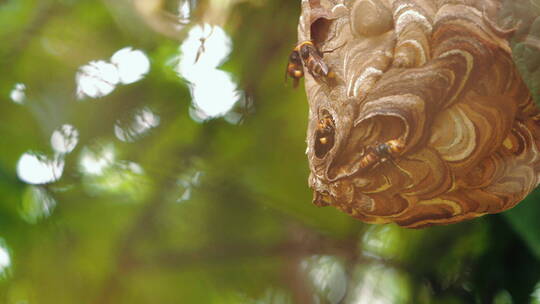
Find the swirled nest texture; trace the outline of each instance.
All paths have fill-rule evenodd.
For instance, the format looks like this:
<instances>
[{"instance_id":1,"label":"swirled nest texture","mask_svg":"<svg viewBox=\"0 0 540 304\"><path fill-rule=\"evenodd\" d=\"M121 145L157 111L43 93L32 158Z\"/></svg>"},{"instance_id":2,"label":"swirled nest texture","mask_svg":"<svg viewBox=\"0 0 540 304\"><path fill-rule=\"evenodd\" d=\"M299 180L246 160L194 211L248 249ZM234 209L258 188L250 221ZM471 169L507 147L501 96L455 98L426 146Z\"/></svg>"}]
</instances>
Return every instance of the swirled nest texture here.
<instances>
[{"instance_id":1,"label":"swirled nest texture","mask_svg":"<svg viewBox=\"0 0 540 304\"><path fill-rule=\"evenodd\" d=\"M314 202L319 205L331 205L365 222L374 223L394 222L402 226L414 228L457 222L488 214L501 212L514 206L535 188L539 182L540 156L540 114L514 64L508 38L513 31L500 25L496 22L501 4L496 0L350 0L303 0L299 27L299 42L311 40L320 52L322 58L335 75L334 82L313 76L305 66L305 86L309 103L309 122L307 134L307 154L311 171L309 183L314 192ZM396 153L383 155L376 147L391 141L403 144ZM330 120L332 125L331 141L320 139L321 120ZM376 161L365 167L366 156Z\"/></svg>"}]
</instances>

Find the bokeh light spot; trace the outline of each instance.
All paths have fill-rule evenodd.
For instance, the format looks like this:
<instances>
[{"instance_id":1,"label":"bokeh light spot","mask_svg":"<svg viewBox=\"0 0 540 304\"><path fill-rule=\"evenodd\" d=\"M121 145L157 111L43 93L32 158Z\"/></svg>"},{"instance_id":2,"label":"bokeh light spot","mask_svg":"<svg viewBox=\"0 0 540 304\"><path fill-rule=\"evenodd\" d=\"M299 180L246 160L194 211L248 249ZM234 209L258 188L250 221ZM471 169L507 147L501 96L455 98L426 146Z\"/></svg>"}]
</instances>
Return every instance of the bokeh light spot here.
<instances>
[{"instance_id":1,"label":"bokeh light spot","mask_svg":"<svg viewBox=\"0 0 540 304\"><path fill-rule=\"evenodd\" d=\"M178 203L186 201L190 199L194 188L199 186L201 182L201 178L204 172L200 171L197 171L192 174L187 173L180 176L177 180L177 184L181 189L181 194L176 200Z\"/></svg>"},{"instance_id":2,"label":"bokeh light spot","mask_svg":"<svg viewBox=\"0 0 540 304\"><path fill-rule=\"evenodd\" d=\"M217 69L213 69L206 72L204 79L200 79L193 82L191 88L191 92L193 99L193 106L199 109L203 112L210 118L219 117L225 115L241 97L241 93L237 90L237 86L232 79L229 73Z\"/></svg>"},{"instance_id":3,"label":"bokeh light spot","mask_svg":"<svg viewBox=\"0 0 540 304\"><path fill-rule=\"evenodd\" d=\"M0 276L4 277L8 275L10 266L11 266L11 257L8 249L3 239L0 239Z\"/></svg>"},{"instance_id":4,"label":"bokeh light spot","mask_svg":"<svg viewBox=\"0 0 540 304\"><path fill-rule=\"evenodd\" d=\"M390 259L397 259L400 255L405 253L407 248L407 238L404 237L403 232L399 227L391 225L374 225L369 227L363 236L362 241L363 249L362 254L375 258Z\"/></svg>"},{"instance_id":5,"label":"bokeh light spot","mask_svg":"<svg viewBox=\"0 0 540 304\"><path fill-rule=\"evenodd\" d=\"M30 184L47 184L58 180L62 175L64 167L64 160L59 158L54 159L50 159L43 154L35 152L27 152L22 155L17 164L17 176L23 181Z\"/></svg>"},{"instance_id":6,"label":"bokeh light spot","mask_svg":"<svg viewBox=\"0 0 540 304\"><path fill-rule=\"evenodd\" d=\"M221 70L217 69L228 57L231 51L232 43L230 38L221 27L205 24L194 26L189 32L188 36L180 47L181 55L177 70L180 76L189 82L190 89L193 100L193 109L189 112L194 120L200 122L209 119L223 116L232 109L236 102L241 99L242 92L238 90L237 85L233 80L231 74Z\"/></svg>"},{"instance_id":7,"label":"bokeh light spot","mask_svg":"<svg viewBox=\"0 0 540 304\"><path fill-rule=\"evenodd\" d=\"M22 218L29 223L34 224L38 222L38 221L51 215L52 212L57 203L55 199L49 194L47 190L41 187L37 186L28 186L24 193L21 207L20 212Z\"/></svg>"},{"instance_id":8,"label":"bokeh light spot","mask_svg":"<svg viewBox=\"0 0 540 304\"><path fill-rule=\"evenodd\" d=\"M328 303L337 304L344 298L347 290L347 278L343 264L337 258L330 256L313 256L302 261L302 266L308 274L318 294L324 298Z\"/></svg>"},{"instance_id":9,"label":"bokeh light spot","mask_svg":"<svg viewBox=\"0 0 540 304\"><path fill-rule=\"evenodd\" d=\"M126 47L116 52L111 58L111 63L117 67L119 79L120 83L127 84L133 83L140 80L147 74L150 69L150 62L148 58L145 53L140 50L134 50L130 47Z\"/></svg>"},{"instance_id":10,"label":"bokeh light spot","mask_svg":"<svg viewBox=\"0 0 540 304\"><path fill-rule=\"evenodd\" d=\"M24 104L24 102L26 98L26 87L25 85L21 83L16 83L10 94L10 97L13 102L19 104Z\"/></svg>"},{"instance_id":11,"label":"bokeh light spot","mask_svg":"<svg viewBox=\"0 0 540 304\"><path fill-rule=\"evenodd\" d=\"M60 127L54 131L51 137L51 145L54 150L58 153L65 154L70 153L76 146L78 142L79 138L79 133L77 129L73 126L69 124L65 124Z\"/></svg>"},{"instance_id":12,"label":"bokeh light spot","mask_svg":"<svg viewBox=\"0 0 540 304\"><path fill-rule=\"evenodd\" d=\"M86 65L81 66L76 76L77 88L77 97L80 99L87 97L96 98L105 96L109 94L113 91L120 80L119 72L116 66L110 63L108 63L102 60L92 61Z\"/></svg>"},{"instance_id":13,"label":"bokeh light spot","mask_svg":"<svg viewBox=\"0 0 540 304\"><path fill-rule=\"evenodd\" d=\"M359 304L386 303L409 303L411 295L410 286L410 282L406 274L393 268L378 264L372 264L370 265L360 265L355 273L357 283L350 293L351 301L346 301L349 303Z\"/></svg>"},{"instance_id":14,"label":"bokeh light spot","mask_svg":"<svg viewBox=\"0 0 540 304\"><path fill-rule=\"evenodd\" d=\"M115 123L114 130L116 137L120 140L124 142L133 142L148 132L149 130L158 126L160 122L160 117L147 107L141 109L136 111L132 117L130 117L128 121L119 120Z\"/></svg>"},{"instance_id":15,"label":"bokeh light spot","mask_svg":"<svg viewBox=\"0 0 540 304\"><path fill-rule=\"evenodd\" d=\"M80 163L80 168L82 172L87 174L94 175L98 175L102 174L105 169L113 164L115 159L115 153L114 146L110 145L104 145L101 149L93 150L86 148L81 152Z\"/></svg>"},{"instance_id":16,"label":"bokeh light spot","mask_svg":"<svg viewBox=\"0 0 540 304\"><path fill-rule=\"evenodd\" d=\"M217 68L226 61L231 52L232 47L232 43L230 38L220 26L212 26L208 24L204 24L195 26L191 28L186 39L185 39L180 48L181 54L178 70L182 77L190 81L201 78L208 70Z\"/></svg>"},{"instance_id":17,"label":"bokeh light spot","mask_svg":"<svg viewBox=\"0 0 540 304\"><path fill-rule=\"evenodd\" d=\"M540 282L537 282L532 293L531 294L531 303L534 304L540 304Z\"/></svg>"},{"instance_id":18,"label":"bokeh light spot","mask_svg":"<svg viewBox=\"0 0 540 304\"><path fill-rule=\"evenodd\" d=\"M178 21L180 24L182 26L189 23L191 18L191 8L190 1L188 0L184 0L186 1L181 1L178 8Z\"/></svg>"}]
</instances>

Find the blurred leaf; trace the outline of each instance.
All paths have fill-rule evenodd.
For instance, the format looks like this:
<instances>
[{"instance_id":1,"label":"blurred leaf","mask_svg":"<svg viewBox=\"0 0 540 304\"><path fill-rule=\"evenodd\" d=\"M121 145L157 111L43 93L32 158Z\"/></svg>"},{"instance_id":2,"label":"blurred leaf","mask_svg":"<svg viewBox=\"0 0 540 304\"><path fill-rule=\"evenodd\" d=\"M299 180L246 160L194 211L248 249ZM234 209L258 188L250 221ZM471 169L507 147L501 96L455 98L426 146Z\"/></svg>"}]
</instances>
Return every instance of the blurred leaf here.
<instances>
[{"instance_id":1,"label":"blurred leaf","mask_svg":"<svg viewBox=\"0 0 540 304\"><path fill-rule=\"evenodd\" d=\"M528 196L525 200L512 209L504 213L505 217L511 225L526 243L535 255L540 259L540 221L537 220L540 215L540 193L540 189L536 189L533 193Z\"/></svg>"}]
</instances>

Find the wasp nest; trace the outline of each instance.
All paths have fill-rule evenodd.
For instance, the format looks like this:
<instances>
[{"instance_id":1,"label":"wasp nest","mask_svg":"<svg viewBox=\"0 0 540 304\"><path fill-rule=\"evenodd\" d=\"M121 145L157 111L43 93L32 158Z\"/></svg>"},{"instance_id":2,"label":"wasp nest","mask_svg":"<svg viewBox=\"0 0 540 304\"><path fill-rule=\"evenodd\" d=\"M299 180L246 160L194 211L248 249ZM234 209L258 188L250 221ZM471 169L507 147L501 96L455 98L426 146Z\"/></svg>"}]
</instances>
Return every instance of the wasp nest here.
<instances>
[{"instance_id":1,"label":"wasp nest","mask_svg":"<svg viewBox=\"0 0 540 304\"><path fill-rule=\"evenodd\" d=\"M508 209L514 206L539 184L540 115L512 60L508 37L511 31L501 29L495 22L500 3L494 0L303 0L299 28L300 45L315 46L310 50L295 49L301 54L309 106L309 122L307 136L307 153L311 172L309 183L314 192L314 203L321 206L331 205L365 222L374 223L394 222L402 226L415 228L439 224L449 224Z\"/></svg>"}]
</instances>

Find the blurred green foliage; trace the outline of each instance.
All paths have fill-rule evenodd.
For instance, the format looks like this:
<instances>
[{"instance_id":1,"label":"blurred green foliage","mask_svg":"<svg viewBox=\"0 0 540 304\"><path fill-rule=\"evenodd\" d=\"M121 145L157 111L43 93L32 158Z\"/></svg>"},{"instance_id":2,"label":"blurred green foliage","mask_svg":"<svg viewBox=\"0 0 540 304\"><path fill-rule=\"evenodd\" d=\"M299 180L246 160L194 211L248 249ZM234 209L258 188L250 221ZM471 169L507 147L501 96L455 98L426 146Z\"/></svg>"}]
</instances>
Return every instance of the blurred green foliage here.
<instances>
[{"instance_id":1,"label":"blurred green foliage","mask_svg":"<svg viewBox=\"0 0 540 304\"><path fill-rule=\"evenodd\" d=\"M265 303L535 303L539 301L540 259L540 191L509 212L455 225L408 231L393 225L369 226L354 220L331 208L315 208L307 185L308 167L304 156L307 110L304 91L282 84L287 55L295 41L299 2L290 0L200 1L169 1L158 11L137 6L142 1L10 0L0 2L0 105L0 303ZM220 24L232 40L232 53L219 69L228 73L241 91L235 106L222 117L200 121L194 117L193 86L179 75L176 65L183 55L179 50L189 30L204 22L211 22L216 11L226 22ZM113 91L96 98L77 96L77 76L91 60L107 61L113 53L128 46L145 53L150 62L150 71L138 82L113 86ZM188 3L192 9L192 22L170 35L156 24L177 13L176 8ZM51 136L67 123L78 132L75 148L59 153ZM47 182L32 183L28 179L46 171L61 163L61 170ZM34 161L30 171L21 164L23 155ZM149 117L136 116L147 108Z\"/></svg>"}]
</instances>

